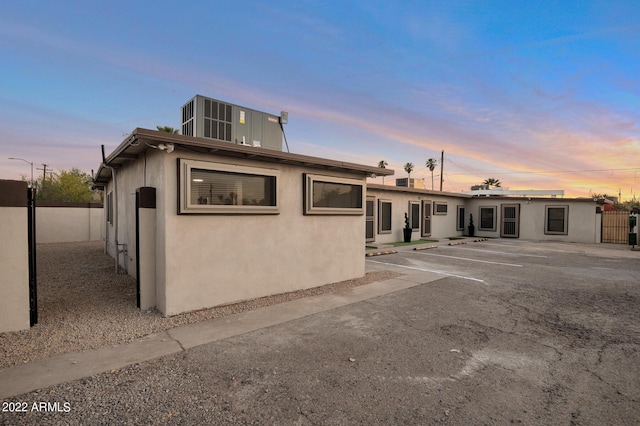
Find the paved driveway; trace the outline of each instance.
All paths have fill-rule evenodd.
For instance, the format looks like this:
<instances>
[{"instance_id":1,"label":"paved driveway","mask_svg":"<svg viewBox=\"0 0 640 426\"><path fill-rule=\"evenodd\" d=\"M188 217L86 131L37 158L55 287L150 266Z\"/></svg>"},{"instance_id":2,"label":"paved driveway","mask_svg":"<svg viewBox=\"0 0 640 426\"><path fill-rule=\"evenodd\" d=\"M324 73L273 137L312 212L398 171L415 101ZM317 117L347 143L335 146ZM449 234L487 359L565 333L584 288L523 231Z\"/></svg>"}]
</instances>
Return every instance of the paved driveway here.
<instances>
[{"instance_id":1,"label":"paved driveway","mask_svg":"<svg viewBox=\"0 0 640 426\"><path fill-rule=\"evenodd\" d=\"M198 347L174 355L17 397L15 401L69 402L70 413L28 413L23 416L3 413L1 419L8 424L40 422L85 423L248 424L525 424L638 424L640 420L640 254L628 248L499 240L416 251L404 248L399 254L368 258L367 268L436 272L443 278L400 291Z\"/></svg>"}]
</instances>

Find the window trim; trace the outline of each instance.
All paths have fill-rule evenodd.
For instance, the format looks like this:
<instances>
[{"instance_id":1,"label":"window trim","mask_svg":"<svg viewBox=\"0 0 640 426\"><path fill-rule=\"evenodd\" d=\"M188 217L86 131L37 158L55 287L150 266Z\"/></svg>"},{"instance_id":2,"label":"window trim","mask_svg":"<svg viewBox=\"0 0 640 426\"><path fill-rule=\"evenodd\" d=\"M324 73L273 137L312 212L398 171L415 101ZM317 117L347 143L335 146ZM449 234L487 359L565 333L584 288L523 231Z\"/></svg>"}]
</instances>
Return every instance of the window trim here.
<instances>
[{"instance_id":1,"label":"window trim","mask_svg":"<svg viewBox=\"0 0 640 426\"><path fill-rule=\"evenodd\" d=\"M432 215L447 215L448 213L448 203L446 202L441 202L435 201L434 200L433 205ZM438 207L440 206L444 206L446 207L446 211L442 212L438 212Z\"/></svg>"},{"instance_id":2,"label":"window trim","mask_svg":"<svg viewBox=\"0 0 640 426\"><path fill-rule=\"evenodd\" d=\"M569 205L545 205L545 211L544 234L547 235L568 235L568 229L569 209ZM561 208L564 210L563 223L563 231L551 231L547 228L549 228L549 208Z\"/></svg>"},{"instance_id":3,"label":"window trim","mask_svg":"<svg viewBox=\"0 0 640 426\"><path fill-rule=\"evenodd\" d=\"M497 229L496 222L497 224L497 206L481 206L479 207L478 222L478 230L481 231L496 231ZM492 220L492 227L488 228L489 227L482 227L482 210L485 209L489 209L493 211Z\"/></svg>"},{"instance_id":4,"label":"window trim","mask_svg":"<svg viewBox=\"0 0 640 426\"><path fill-rule=\"evenodd\" d=\"M304 215L357 215L361 216L365 214L366 200L366 192L364 184L362 180L323 175L309 174L303 174L304 182L304 191L303 195L304 203ZM361 187L361 207L355 208L313 207L313 184L316 182L336 183Z\"/></svg>"},{"instance_id":5,"label":"window trim","mask_svg":"<svg viewBox=\"0 0 640 426\"><path fill-rule=\"evenodd\" d=\"M392 233L393 225L393 203L391 199L378 199L377 211L378 215L377 214L378 226L378 234L388 234ZM383 229L382 226L383 223L382 204L386 204L385 203L390 205L390 218L389 222L390 226L388 230Z\"/></svg>"},{"instance_id":6,"label":"window trim","mask_svg":"<svg viewBox=\"0 0 640 426\"><path fill-rule=\"evenodd\" d=\"M274 169L269 169L250 166L246 166L180 158L178 161L178 214L252 214L256 215L273 214L279 214L280 172ZM224 172L269 177L275 177L275 206L231 205L199 205L190 203L192 187L190 183L192 180L191 175L192 169L199 169Z\"/></svg>"}]
</instances>

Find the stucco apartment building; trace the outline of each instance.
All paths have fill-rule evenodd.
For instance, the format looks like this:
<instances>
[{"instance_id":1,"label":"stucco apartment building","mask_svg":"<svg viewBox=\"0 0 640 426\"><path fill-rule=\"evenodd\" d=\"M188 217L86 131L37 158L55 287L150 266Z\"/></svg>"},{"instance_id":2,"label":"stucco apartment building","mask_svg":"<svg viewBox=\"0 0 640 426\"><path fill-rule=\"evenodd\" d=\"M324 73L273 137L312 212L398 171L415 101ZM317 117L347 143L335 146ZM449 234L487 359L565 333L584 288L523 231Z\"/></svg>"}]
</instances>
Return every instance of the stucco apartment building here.
<instances>
[{"instance_id":1,"label":"stucco apartment building","mask_svg":"<svg viewBox=\"0 0 640 426\"><path fill-rule=\"evenodd\" d=\"M367 176L381 173L378 168L288 153L272 149L141 129L136 129L114 152L105 158L95 177L95 185L105 190L105 249L117 260L118 264L138 280L139 306L144 309L155 306L166 315L204 308L356 278L364 275L363 235L366 185ZM394 171L386 170L382 174L391 175Z\"/></svg>"},{"instance_id":2,"label":"stucco apartment building","mask_svg":"<svg viewBox=\"0 0 640 426\"><path fill-rule=\"evenodd\" d=\"M366 242L387 243L402 241L406 212L412 230L412 239L438 239L468 235L471 216L475 229L474 236L493 238L518 238L537 240L595 243L599 241L600 224L596 201L592 199L507 195L475 195L434 191L424 189L370 184L367 186L366 215Z\"/></svg>"},{"instance_id":3,"label":"stucco apartment building","mask_svg":"<svg viewBox=\"0 0 640 426\"><path fill-rule=\"evenodd\" d=\"M275 115L256 111L197 95L182 107L182 135L136 128L109 156L104 154L93 184L106 192L102 219L89 209L86 222L73 212L74 221L52 222L69 237L68 224L82 224L89 236L100 235L117 268L137 278L137 305L142 309L154 307L169 315L361 277L365 272L364 243L388 243L402 241L406 212L414 239L439 239L466 235L473 215L475 236L592 243L599 242L600 221L595 200L498 195L478 196L471 194L430 191L416 187L407 178L407 187L367 184L367 177L394 175L393 170L283 152L282 137L287 114ZM6 273L1 281L6 294L0 312L0 332L28 328L30 307L27 261L26 182L0 182L7 189L0 192L0 225L8 242L0 252L0 259ZM57 236L44 233L39 241L57 240ZM97 219L102 221L101 228L95 229Z\"/></svg>"},{"instance_id":4,"label":"stucco apartment building","mask_svg":"<svg viewBox=\"0 0 640 426\"><path fill-rule=\"evenodd\" d=\"M389 243L403 240L404 214L408 214L413 239L440 239L467 234L471 214L474 218L475 236L592 243L599 242L600 223L595 201L588 199L551 198L512 196L481 196L366 183L367 177L393 174L392 170L282 152L276 149L142 129L136 129L102 162L93 183L105 191L104 215L89 220L91 235L101 234L106 249L120 269L136 278L139 308L156 308L169 315L360 277L365 273L364 242ZM2 286L6 294L0 314L0 332L29 328L30 313L26 239L27 198L7 195L26 192L26 183L10 181L0 200L3 233L11 242L0 255L5 272ZM97 220L101 220L101 229L94 229Z\"/></svg>"},{"instance_id":5,"label":"stucco apartment building","mask_svg":"<svg viewBox=\"0 0 640 426\"><path fill-rule=\"evenodd\" d=\"M105 190L105 248L117 261L118 265L137 279L140 308L156 307L167 315L316 286L363 276L365 270L364 241L382 243L402 241L404 214L408 214L414 238L438 239L468 234L468 225L472 214L477 236L582 242L597 242L596 204L593 200L515 197L483 197L413 188L367 184L366 178L376 174L392 175L392 170L288 153L272 149L137 128L101 165L95 178L95 185Z\"/></svg>"}]
</instances>

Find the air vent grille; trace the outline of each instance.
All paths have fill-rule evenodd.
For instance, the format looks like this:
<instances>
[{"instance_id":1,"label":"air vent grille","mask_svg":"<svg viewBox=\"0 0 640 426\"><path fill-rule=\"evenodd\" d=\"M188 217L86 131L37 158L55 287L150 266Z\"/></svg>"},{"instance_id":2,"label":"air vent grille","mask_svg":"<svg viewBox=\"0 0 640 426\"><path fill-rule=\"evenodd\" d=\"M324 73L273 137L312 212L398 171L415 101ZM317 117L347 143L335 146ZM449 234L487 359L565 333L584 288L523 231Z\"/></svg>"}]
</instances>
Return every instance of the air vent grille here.
<instances>
[{"instance_id":1,"label":"air vent grille","mask_svg":"<svg viewBox=\"0 0 640 426\"><path fill-rule=\"evenodd\" d=\"M204 130L203 128L204 137L228 141L232 141L232 106L224 103L208 99L204 99Z\"/></svg>"},{"instance_id":2,"label":"air vent grille","mask_svg":"<svg viewBox=\"0 0 640 426\"><path fill-rule=\"evenodd\" d=\"M194 110L194 100L192 100L182 107L182 135L194 136L193 134Z\"/></svg>"}]
</instances>

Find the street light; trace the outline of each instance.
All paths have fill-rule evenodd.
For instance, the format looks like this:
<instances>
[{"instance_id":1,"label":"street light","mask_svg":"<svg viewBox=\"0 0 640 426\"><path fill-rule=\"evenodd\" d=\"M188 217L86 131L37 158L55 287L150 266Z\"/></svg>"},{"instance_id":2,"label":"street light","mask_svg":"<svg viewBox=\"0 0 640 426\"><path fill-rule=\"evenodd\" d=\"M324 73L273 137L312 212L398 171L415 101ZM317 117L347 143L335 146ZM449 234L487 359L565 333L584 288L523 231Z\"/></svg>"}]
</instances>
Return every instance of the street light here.
<instances>
[{"instance_id":1,"label":"street light","mask_svg":"<svg viewBox=\"0 0 640 426\"><path fill-rule=\"evenodd\" d=\"M33 163L21 158L10 157L7 159L14 160L19 160L24 162L30 165L31 167L31 179L29 185L30 188L33 188L34 181L33 178Z\"/></svg>"}]
</instances>

